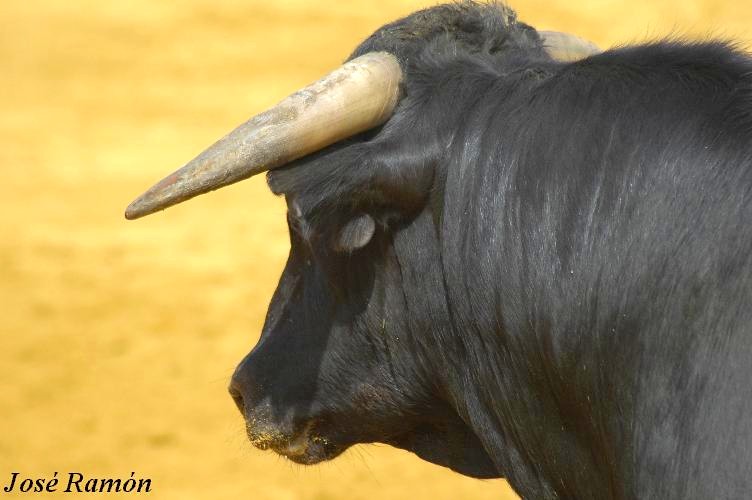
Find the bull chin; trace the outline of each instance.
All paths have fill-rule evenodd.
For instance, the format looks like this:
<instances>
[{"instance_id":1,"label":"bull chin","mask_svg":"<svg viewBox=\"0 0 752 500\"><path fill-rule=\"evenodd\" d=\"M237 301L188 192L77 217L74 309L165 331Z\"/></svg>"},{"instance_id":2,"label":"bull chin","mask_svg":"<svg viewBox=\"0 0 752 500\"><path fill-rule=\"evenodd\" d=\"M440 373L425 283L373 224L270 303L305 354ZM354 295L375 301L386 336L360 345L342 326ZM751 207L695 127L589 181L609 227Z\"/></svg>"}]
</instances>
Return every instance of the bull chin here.
<instances>
[{"instance_id":1,"label":"bull chin","mask_svg":"<svg viewBox=\"0 0 752 500\"><path fill-rule=\"evenodd\" d=\"M336 458L348 448L351 444L343 444L323 433L318 426L319 422L315 420L310 420L297 430L287 429L283 430L277 426L269 424L264 424L262 420L252 419L246 425L247 436L253 446L261 450L270 450L286 458L295 463L303 465L311 465Z\"/></svg>"},{"instance_id":2,"label":"bull chin","mask_svg":"<svg viewBox=\"0 0 752 500\"><path fill-rule=\"evenodd\" d=\"M271 448L274 452L297 464L304 465L313 465L333 459L340 455L347 448L335 446L330 446L325 438L315 439L307 439L303 444L297 438L289 444Z\"/></svg>"}]
</instances>

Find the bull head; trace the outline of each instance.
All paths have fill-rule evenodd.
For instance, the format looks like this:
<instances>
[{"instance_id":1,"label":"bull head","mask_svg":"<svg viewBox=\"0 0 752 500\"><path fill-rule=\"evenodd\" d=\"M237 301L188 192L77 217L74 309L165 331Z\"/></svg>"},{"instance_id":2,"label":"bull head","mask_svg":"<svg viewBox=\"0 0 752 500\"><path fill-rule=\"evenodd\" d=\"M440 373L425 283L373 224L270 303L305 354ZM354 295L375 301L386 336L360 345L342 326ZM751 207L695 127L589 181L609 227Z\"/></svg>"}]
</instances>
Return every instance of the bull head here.
<instances>
[{"instance_id":1,"label":"bull head","mask_svg":"<svg viewBox=\"0 0 752 500\"><path fill-rule=\"evenodd\" d=\"M237 368L230 391L245 418L251 442L261 449L271 448L299 463L313 463L333 457L354 443L381 441L412 451L423 458L475 477L497 477L500 472L472 429L468 412L461 407L462 390L449 390L443 380L452 371L421 351L446 339L422 337L429 334L440 337L446 311L441 286L440 256L434 226L437 214L420 209L415 200L442 189L433 185L441 175L422 175L433 158L446 152L452 127L461 122L475 90L450 81L465 79L465 68L492 82L502 74L520 75L529 60L550 71L598 52L594 45L569 34L536 31L518 21L507 7L466 2L429 8L382 28L362 44L343 66L238 127L179 170L155 185L128 207L126 217L132 220L273 168L268 181L274 193L287 195L291 245L289 260L271 303L260 342ZM386 228L394 220L392 204L412 218L394 225L394 233L386 236ZM367 202L355 203L346 187L357 185L357 193L371 196ZM433 81L451 82L436 91ZM316 206L330 204L322 217ZM462 66L475 56L479 64ZM442 355L452 347L442 344Z\"/></svg>"}]
</instances>

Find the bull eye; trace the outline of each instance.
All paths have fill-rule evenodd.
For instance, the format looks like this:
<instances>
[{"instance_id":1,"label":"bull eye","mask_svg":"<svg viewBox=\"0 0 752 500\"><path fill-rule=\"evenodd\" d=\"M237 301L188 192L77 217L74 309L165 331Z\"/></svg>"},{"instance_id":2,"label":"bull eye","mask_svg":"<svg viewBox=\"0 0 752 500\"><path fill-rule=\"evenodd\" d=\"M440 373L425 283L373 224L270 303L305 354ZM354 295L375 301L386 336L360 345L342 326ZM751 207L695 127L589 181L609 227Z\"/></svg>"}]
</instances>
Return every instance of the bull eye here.
<instances>
[{"instance_id":1,"label":"bull eye","mask_svg":"<svg viewBox=\"0 0 752 500\"><path fill-rule=\"evenodd\" d=\"M370 215L364 213L356 216L347 222L339 231L336 237L334 246L336 251L341 252L351 252L364 247L370 242L375 232L375 221Z\"/></svg>"},{"instance_id":2,"label":"bull eye","mask_svg":"<svg viewBox=\"0 0 752 500\"><path fill-rule=\"evenodd\" d=\"M310 225L303 217L298 214L296 214L294 210L288 210L287 214L287 218L289 229L298 235L303 241L309 242L312 235L312 229Z\"/></svg>"},{"instance_id":3,"label":"bull eye","mask_svg":"<svg viewBox=\"0 0 752 500\"><path fill-rule=\"evenodd\" d=\"M303 212L297 200L293 200L290 204L290 208L289 210L295 218L302 218L303 214Z\"/></svg>"}]
</instances>

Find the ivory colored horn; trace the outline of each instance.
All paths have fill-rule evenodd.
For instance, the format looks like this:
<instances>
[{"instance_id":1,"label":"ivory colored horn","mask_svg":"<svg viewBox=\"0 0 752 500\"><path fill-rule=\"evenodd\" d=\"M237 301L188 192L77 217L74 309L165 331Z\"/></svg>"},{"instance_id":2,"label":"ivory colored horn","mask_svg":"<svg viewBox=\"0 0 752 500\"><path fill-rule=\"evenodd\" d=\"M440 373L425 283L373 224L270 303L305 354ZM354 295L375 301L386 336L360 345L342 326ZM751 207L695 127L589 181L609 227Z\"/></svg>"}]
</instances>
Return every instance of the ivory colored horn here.
<instances>
[{"instance_id":1,"label":"ivory colored horn","mask_svg":"<svg viewBox=\"0 0 752 500\"><path fill-rule=\"evenodd\" d=\"M344 139L384 123L391 115L399 99L402 74L398 61L393 55L383 52L367 53L346 63L323 78L289 96L275 106L245 122L184 166L153 186L129 205L125 213L126 219L134 219L156 212L194 197L280 166Z\"/></svg>"},{"instance_id":2,"label":"ivory colored horn","mask_svg":"<svg viewBox=\"0 0 752 500\"><path fill-rule=\"evenodd\" d=\"M579 37L567 33L552 31L540 31L539 34L544 42L544 47L548 54L555 59L566 62L572 62L583 59L591 55L597 54L601 51L594 43Z\"/></svg>"}]
</instances>

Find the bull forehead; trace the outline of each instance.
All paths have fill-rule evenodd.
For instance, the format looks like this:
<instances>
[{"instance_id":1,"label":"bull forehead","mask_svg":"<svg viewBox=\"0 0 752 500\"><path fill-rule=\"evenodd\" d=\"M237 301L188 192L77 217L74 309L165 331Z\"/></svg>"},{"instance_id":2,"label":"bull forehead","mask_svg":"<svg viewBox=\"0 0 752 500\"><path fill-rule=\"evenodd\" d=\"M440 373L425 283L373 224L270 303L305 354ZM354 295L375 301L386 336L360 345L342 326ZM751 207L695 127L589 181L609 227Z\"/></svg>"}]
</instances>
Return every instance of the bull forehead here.
<instances>
[{"instance_id":1,"label":"bull forehead","mask_svg":"<svg viewBox=\"0 0 752 500\"><path fill-rule=\"evenodd\" d=\"M409 60L423 50L427 43L440 37L448 38L459 44L466 50L472 51L484 49L493 51L500 48L510 40L510 33L515 27L529 28L517 22L516 13L507 6L497 3L482 4L470 1L461 1L456 3L440 5L416 12L394 22L383 26L362 43L351 55L350 59L374 51L386 51L394 54L404 61Z\"/></svg>"},{"instance_id":2,"label":"bull forehead","mask_svg":"<svg viewBox=\"0 0 752 500\"><path fill-rule=\"evenodd\" d=\"M485 25L508 26L515 23L517 14L511 9L501 4L480 4L473 2L457 2L459 3L440 5L418 11L406 17L382 27L377 33L384 36L407 39L428 37L439 32L446 32L455 33L465 31L476 31Z\"/></svg>"}]
</instances>

